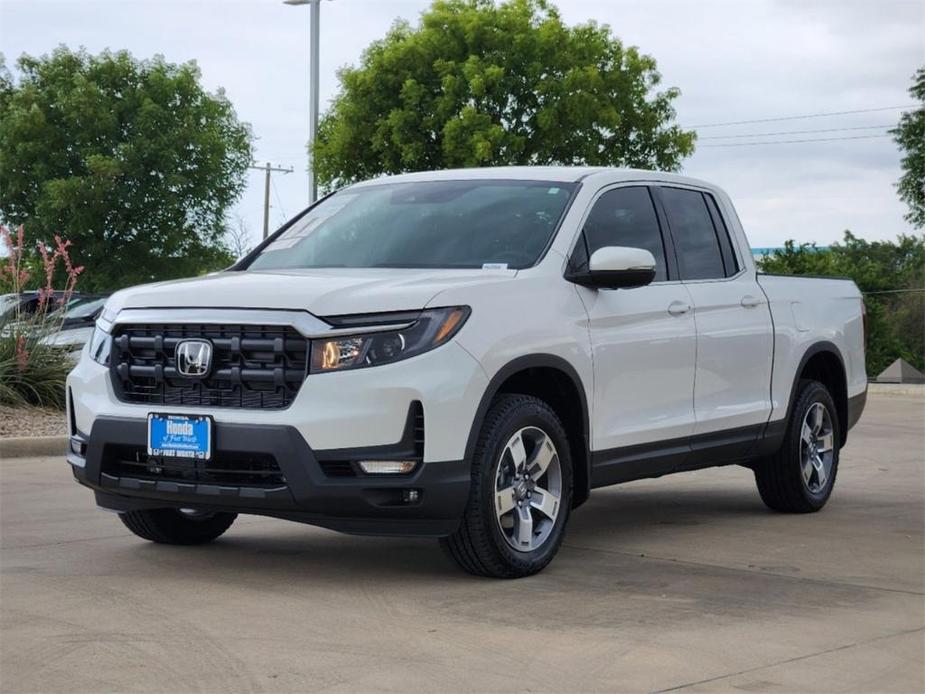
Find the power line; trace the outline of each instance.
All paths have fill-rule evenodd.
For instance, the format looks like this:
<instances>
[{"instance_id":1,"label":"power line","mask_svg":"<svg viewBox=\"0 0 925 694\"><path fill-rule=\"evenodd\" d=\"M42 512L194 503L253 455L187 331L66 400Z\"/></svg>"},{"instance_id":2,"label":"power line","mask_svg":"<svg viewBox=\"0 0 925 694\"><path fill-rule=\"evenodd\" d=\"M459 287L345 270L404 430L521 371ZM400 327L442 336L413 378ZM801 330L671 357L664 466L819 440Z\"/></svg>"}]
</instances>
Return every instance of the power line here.
<instances>
[{"instance_id":1,"label":"power line","mask_svg":"<svg viewBox=\"0 0 925 694\"><path fill-rule=\"evenodd\" d=\"M281 213L282 217L279 224L283 224L288 219L288 215L286 212L279 195L278 190L274 184L271 179L271 186L275 199L276 199L278 212Z\"/></svg>"},{"instance_id":2,"label":"power line","mask_svg":"<svg viewBox=\"0 0 925 694\"><path fill-rule=\"evenodd\" d=\"M903 106L895 106L832 112L825 112L777 117L727 122L700 124L701 125L684 126L692 129L739 125L758 123L775 122L832 116L836 116L897 110L921 108L916 104Z\"/></svg>"},{"instance_id":3,"label":"power line","mask_svg":"<svg viewBox=\"0 0 925 694\"><path fill-rule=\"evenodd\" d=\"M869 139L885 137L889 137L889 134L882 134L878 135L868 135L826 138L814 138L790 140L762 141L757 142L735 143L709 144L701 146L704 148L718 148L741 147L764 145L773 145L803 143L828 142L836 141Z\"/></svg>"},{"instance_id":4,"label":"power line","mask_svg":"<svg viewBox=\"0 0 925 694\"><path fill-rule=\"evenodd\" d=\"M698 141L703 140L728 139L735 139L755 137L801 134L838 132L845 131L871 130L887 128L893 128L894 124L886 124L886 125L833 128L782 131L718 136L698 137Z\"/></svg>"}]
</instances>

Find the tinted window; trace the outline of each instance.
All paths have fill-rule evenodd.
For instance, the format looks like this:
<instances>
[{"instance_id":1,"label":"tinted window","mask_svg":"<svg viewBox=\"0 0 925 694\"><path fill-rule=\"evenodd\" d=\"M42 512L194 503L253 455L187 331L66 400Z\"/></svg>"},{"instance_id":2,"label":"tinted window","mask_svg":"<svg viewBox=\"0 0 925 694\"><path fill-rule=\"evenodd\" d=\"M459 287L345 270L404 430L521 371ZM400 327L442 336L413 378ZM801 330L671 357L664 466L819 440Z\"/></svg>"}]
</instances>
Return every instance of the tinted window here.
<instances>
[{"instance_id":1,"label":"tinted window","mask_svg":"<svg viewBox=\"0 0 925 694\"><path fill-rule=\"evenodd\" d=\"M682 279L706 279L721 278L725 276L724 265L716 233L702 193L691 190L663 187L661 191L666 213L676 247Z\"/></svg>"},{"instance_id":2,"label":"tinted window","mask_svg":"<svg viewBox=\"0 0 925 694\"><path fill-rule=\"evenodd\" d=\"M643 187L628 187L611 190L603 194L594 205L584 227L584 236L587 242L587 253L592 254L597 249L607 246L620 246L640 248L650 250L656 261L656 270L655 281L663 281L667 279L665 252L656 212L648 189ZM578 249L579 253L584 256L582 249Z\"/></svg>"},{"instance_id":3,"label":"tinted window","mask_svg":"<svg viewBox=\"0 0 925 694\"><path fill-rule=\"evenodd\" d=\"M328 198L298 219L263 250L248 267L253 270L337 267L360 268L386 267L395 268L480 268L487 264L505 265L511 268L524 268L534 265L546 247L571 198L575 184L553 182L465 180L461 181L431 181L374 185L345 189Z\"/></svg>"},{"instance_id":4,"label":"tinted window","mask_svg":"<svg viewBox=\"0 0 925 694\"><path fill-rule=\"evenodd\" d=\"M739 269L731 243L727 228L720 213L717 205L712 195L704 194L706 200L711 214L719 241L726 275L728 277L736 274Z\"/></svg>"}]
</instances>

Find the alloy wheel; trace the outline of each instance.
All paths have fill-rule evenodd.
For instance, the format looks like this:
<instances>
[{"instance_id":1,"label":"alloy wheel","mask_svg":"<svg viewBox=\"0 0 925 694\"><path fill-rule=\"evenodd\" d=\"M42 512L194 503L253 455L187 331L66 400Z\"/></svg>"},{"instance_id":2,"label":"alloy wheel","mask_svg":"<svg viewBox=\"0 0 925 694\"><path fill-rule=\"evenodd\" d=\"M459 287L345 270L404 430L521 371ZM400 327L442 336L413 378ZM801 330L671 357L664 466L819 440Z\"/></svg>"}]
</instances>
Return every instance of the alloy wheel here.
<instances>
[{"instance_id":1,"label":"alloy wheel","mask_svg":"<svg viewBox=\"0 0 925 694\"><path fill-rule=\"evenodd\" d=\"M823 493L830 477L834 458L834 429L831 416L826 406L819 402L811 404L804 417L801 430L800 455L802 478L807 490L813 494Z\"/></svg>"},{"instance_id":2,"label":"alloy wheel","mask_svg":"<svg viewBox=\"0 0 925 694\"><path fill-rule=\"evenodd\" d=\"M498 463L495 477L494 500L496 518L503 537L511 548L520 552L528 552L538 549L549 539L559 514L562 489L562 473L558 452L550 436L538 427L530 426L521 429L512 435L505 446Z\"/></svg>"}]
</instances>

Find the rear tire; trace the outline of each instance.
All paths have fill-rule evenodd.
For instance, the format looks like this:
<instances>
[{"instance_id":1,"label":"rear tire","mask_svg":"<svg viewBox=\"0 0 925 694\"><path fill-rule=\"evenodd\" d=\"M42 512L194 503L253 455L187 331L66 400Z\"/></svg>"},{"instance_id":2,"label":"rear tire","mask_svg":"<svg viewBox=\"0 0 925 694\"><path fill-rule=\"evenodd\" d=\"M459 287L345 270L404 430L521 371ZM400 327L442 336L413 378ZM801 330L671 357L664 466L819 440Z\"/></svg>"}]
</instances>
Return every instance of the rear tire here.
<instances>
[{"instance_id":1,"label":"rear tire","mask_svg":"<svg viewBox=\"0 0 925 694\"><path fill-rule=\"evenodd\" d=\"M502 394L494 402L485 418L475 449L472 465L472 479L468 504L459 528L453 535L440 540L441 545L460 567L474 575L502 578L525 577L541 571L555 556L561 543L571 507L572 489L572 466L567 435L557 415L544 401L532 396L516 394Z\"/></svg>"},{"instance_id":2,"label":"rear tire","mask_svg":"<svg viewBox=\"0 0 925 694\"><path fill-rule=\"evenodd\" d=\"M761 498L769 508L780 512L799 513L815 512L824 507L832 492L838 468L841 430L834 402L827 388L817 381L803 380L798 383L798 391L794 406L790 413L783 444L777 453L759 461L754 468L756 482Z\"/></svg>"},{"instance_id":3,"label":"rear tire","mask_svg":"<svg viewBox=\"0 0 925 694\"><path fill-rule=\"evenodd\" d=\"M233 513L214 513L198 515L174 509L150 509L121 513L119 516L125 526L137 536L155 543L178 545L193 545L207 543L221 536L232 524L238 515Z\"/></svg>"}]
</instances>

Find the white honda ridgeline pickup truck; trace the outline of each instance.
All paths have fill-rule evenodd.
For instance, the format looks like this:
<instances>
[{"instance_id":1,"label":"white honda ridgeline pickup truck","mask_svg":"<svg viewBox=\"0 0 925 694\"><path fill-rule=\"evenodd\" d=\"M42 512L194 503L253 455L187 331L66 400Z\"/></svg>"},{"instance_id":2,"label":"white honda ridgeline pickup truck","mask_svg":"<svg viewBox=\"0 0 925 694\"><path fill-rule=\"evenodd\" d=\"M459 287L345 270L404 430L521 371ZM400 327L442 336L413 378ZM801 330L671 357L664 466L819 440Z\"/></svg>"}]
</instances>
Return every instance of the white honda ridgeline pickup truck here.
<instances>
[{"instance_id":1,"label":"white honda ridgeline pickup truck","mask_svg":"<svg viewBox=\"0 0 925 694\"><path fill-rule=\"evenodd\" d=\"M130 531L149 541L172 544L207 543L226 531L239 513L261 514L361 534L435 536L465 571L499 578L537 573L551 561L561 543L570 514L599 486L734 463L753 469L761 499L773 510L800 513L821 510L831 494L847 433L860 417L866 398L864 306L858 288L848 280L768 276L758 273L730 198L714 185L666 173L598 168L493 168L409 174L348 186L310 207L227 271L195 279L136 287L112 295L68 383L69 461L77 481L94 490L97 505L117 512Z\"/></svg>"}]
</instances>

